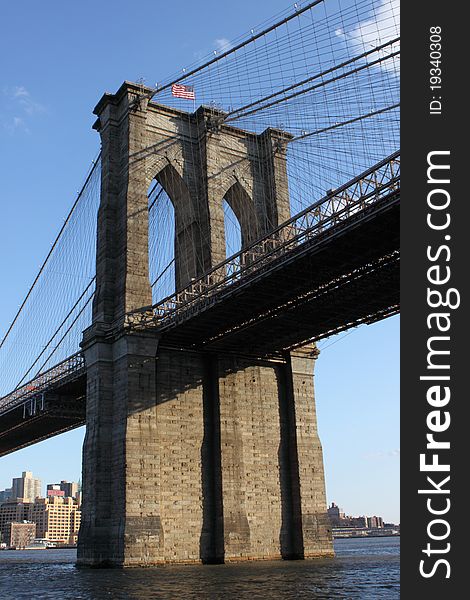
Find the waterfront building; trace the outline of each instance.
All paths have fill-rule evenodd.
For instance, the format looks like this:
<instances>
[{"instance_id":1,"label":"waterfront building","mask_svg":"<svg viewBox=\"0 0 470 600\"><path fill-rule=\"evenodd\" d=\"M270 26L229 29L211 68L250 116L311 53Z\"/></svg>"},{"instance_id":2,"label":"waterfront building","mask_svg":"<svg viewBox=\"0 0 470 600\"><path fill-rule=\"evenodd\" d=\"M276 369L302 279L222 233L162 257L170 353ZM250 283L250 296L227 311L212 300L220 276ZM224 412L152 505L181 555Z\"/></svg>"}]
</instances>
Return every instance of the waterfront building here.
<instances>
[{"instance_id":1,"label":"waterfront building","mask_svg":"<svg viewBox=\"0 0 470 600\"><path fill-rule=\"evenodd\" d=\"M28 501L24 501L23 499L11 498L0 505L0 532L4 538L7 525L13 522L23 522L29 520L30 507L32 503Z\"/></svg>"},{"instance_id":2,"label":"waterfront building","mask_svg":"<svg viewBox=\"0 0 470 600\"><path fill-rule=\"evenodd\" d=\"M345 516L344 511L333 502L329 508L327 510L328 515L333 526L334 525L338 526L341 524L341 520L345 518Z\"/></svg>"},{"instance_id":3,"label":"waterfront building","mask_svg":"<svg viewBox=\"0 0 470 600\"><path fill-rule=\"evenodd\" d=\"M373 516L371 517L367 517L367 527L370 528L383 528L383 521L382 517Z\"/></svg>"},{"instance_id":4,"label":"waterfront building","mask_svg":"<svg viewBox=\"0 0 470 600\"><path fill-rule=\"evenodd\" d=\"M33 477L32 472L24 471L21 478L13 478L12 483L12 498L19 498L32 501L41 496L41 480Z\"/></svg>"},{"instance_id":5,"label":"waterfront building","mask_svg":"<svg viewBox=\"0 0 470 600\"><path fill-rule=\"evenodd\" d=\"M72 497L50 496L50 497L37 499L31 508L30 515L30 519L36 523L37 529L37 536L44 539L60 543L73 544L77 543L81 514L78 503Z\"/></svg>"},{"instance_id":6,"label":"waterfront building","mask_svg":"<svg viewBox=\"0 0 470 600\"><path fill-rule=\"evenodd\" d=\"M352 527L361 528L367 528L368 526L368 518L364 516L359 516L357 517L348 517L348 526Z\"/></svg>"},{"instance_id":7,"label":"waterfront building","mask_svg":"<svg viewBox=\"0 0 470 600\"><path fill-rule=\"evenodd\" d=\"M5 524L2 538L7 547L19 549L22 549L30 545L36 536L36 524L28 521L24 521L22 522L10 522Z\"/></svg>"},{"instance_id":8,"label":"waterfront building","mask_svg":"<svg viewBox=\"0 0 470 600\"><path fill-rule=\"evenodd\" d=\"M332 527L339 528L375 529L384 528L383 518L376 516L369 517L365 516L346 516L343 510L334 503L332 503L328 510L328 514Z\"/></svg>"}]
</instances>

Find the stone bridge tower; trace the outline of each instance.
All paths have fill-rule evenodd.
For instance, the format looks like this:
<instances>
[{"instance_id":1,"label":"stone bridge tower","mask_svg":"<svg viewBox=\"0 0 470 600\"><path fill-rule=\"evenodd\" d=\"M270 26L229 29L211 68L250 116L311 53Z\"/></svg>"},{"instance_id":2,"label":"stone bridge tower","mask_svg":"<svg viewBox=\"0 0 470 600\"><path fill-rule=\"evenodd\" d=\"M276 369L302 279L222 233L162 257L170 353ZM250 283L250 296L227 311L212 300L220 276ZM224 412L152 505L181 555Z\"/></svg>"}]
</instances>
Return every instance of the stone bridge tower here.
<instances>
[{"instance_id":1,"label":"stone bridge tower","mask_svg":"<svg viewBox=\"0 0 470 600\"><path fill-rule=\"evenodd\" d=\"M87 366L87 421L83 457L83 504L77 563L92 566L134 566L173 562L220 562L233 560L313 557L332 555L331 533L327 518L322 453L316 425L313 380L314 353L311 348L277 360L233 354L221 355L167 348L154 331L133 332L125 325L128 312L152 304L148 255L148 186L156 177L174 204L176 285L178 289L225 258L223 199L227 200L241 224L242 244L247 244L289 217L285 142L288 134L271 128L258 135L220 123L220 112L202 106L192 115L139 98L143 87L125 82L115 95L105 94L95 109L102 146L102 176L97 245L97 286L93 309L93 325L85 331L82 344Z\"/></svg>"}]
</instances>

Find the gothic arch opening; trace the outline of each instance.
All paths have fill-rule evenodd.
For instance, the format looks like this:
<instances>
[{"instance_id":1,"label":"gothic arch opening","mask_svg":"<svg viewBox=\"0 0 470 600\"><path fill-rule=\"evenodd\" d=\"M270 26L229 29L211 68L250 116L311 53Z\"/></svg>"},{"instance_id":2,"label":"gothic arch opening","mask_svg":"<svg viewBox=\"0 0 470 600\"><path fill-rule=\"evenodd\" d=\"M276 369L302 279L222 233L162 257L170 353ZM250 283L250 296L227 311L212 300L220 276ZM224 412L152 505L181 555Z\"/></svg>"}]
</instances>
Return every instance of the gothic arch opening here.
<instances>
[{"instance_id":1,"label":"gothic arch opening","mask_svg":"<svg viewBox=\"0 0 470 600\"><path fill-rule=\"evenodd\" d=\"M224 218L225 244L225 256L227 258L239 252L242 246L241 241L241 226L234 212L231 208L228 202L224 198L223 202Z\"/></svg>"},{"instance_id":2,"label":"gothic arch opening","mask_svg":"<svg viewBox=\"0 0 470 600\"><path fill-rule=\"evenodd\" d=\"M174 242L175 222L175 213L173 203L160 183L155 178L148 187L149 213L149 272L152 289L152 300L154 304L175 292L175 246Z\"/></svg>"},{"instance_id":3,"label":"gothic arch opening","mask_svg":"<svg viewBox=\"0 0 470 600\"><path fill-rule=\"evenodd\" d=\"M151 258L159 267L155 271L155 275L163 278L156 294L161 298L165 297L161 291L169 289L168 282L168 277L172 277L173 284L171 293L182 288L203 272L203 237L201 225L202 220L195 207L194 201L184 180L172 164L168 163L157 174L152 182L160 191L161 196L154 206L159 204L161 216L155 216L156 226L154 230L154 237L156 241L150 251Z\"/></svg>"},{"instance_id":4,"label":"gothic arch opening","mask_svg":"<svg viewBox=\"0 0 470 600\"><path fill-rule=\"evenodd\" d=\"M225 226L226 246L227 257L234 253L230 251L235 244L240 244L236 252L248 245L256 239L258 235L258 222L256 213L253 202L243 186L237 180L227 191L224 196L224 208ZM230 223L234 221L235 217L239 227L239 234L229 229L234 227Z\"/></svg>"}]
</instances>

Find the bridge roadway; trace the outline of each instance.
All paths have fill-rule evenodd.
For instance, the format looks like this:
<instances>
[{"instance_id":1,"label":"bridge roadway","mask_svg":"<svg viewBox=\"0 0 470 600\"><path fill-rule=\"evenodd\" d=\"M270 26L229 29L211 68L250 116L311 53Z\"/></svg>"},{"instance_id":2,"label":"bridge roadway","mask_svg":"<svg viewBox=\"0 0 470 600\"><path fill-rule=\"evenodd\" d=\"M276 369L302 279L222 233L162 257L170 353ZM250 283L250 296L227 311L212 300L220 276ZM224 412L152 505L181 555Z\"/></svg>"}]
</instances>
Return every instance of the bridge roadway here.
<instances>
[{"instance_id":1,"label":"bridge roadway","mask_svg":"<svg viewBox=\"0 0 470 600\"><path fill-rule=\"evenodd\" d=\"M396 153L293 218L266 237L229 259L183 290L153 307L146 307L128 316L129 330L153 329L162 346L221 353L232 352L257 356L273 355L281 359L283 353L309 341L315 341L357 325L376 321L399 312L399 216L400 194L399 157ZM83 358L77 354L0 400L0 456L76 427L85 424L86 374Z\"/></svg>"}]
</instances>

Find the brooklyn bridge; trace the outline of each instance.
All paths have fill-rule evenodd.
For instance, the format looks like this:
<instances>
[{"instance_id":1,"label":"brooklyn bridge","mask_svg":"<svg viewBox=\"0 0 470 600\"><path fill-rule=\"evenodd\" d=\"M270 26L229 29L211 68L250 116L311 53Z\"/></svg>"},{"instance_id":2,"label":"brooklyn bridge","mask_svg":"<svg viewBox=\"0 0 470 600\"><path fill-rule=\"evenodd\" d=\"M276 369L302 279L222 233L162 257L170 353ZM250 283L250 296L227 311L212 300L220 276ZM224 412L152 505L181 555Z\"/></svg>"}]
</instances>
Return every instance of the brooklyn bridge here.
<instances>
[{"instance_id":1,"label":"brooklyn bridge","mask_svg":"<svg viewBox=\"0 0 470 600\"><path fill-rule=\"evenodd\" d=\"M370 1L326 12L322 0L299 6L198 65L153 87L125 81L115 93L104 93L94 110L101 148L50 251L0 343L0 456L86 424L83 454L83 509L77 563L92 566L148 565L169 562L214 562L268 558L303 558L333 555L331 531L327 518L322 451L316 424L313 378L317 340L396 314L399 310L399 241L400 163L398 128L399 100L399 39L390 14L384 13L375 31L360 26L371 7Z\"/></svg>"}]
</instances>

